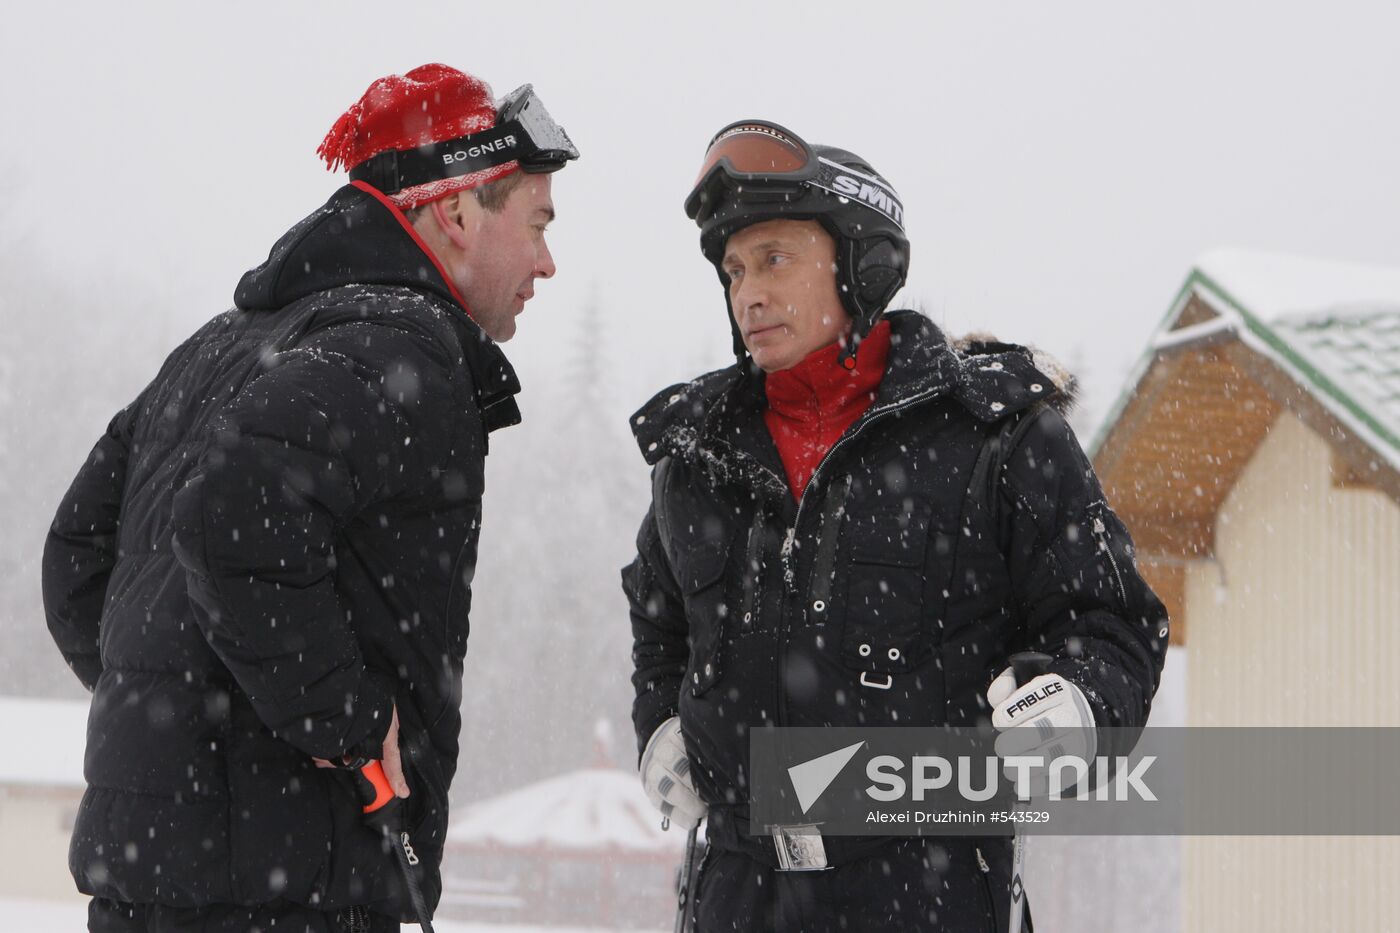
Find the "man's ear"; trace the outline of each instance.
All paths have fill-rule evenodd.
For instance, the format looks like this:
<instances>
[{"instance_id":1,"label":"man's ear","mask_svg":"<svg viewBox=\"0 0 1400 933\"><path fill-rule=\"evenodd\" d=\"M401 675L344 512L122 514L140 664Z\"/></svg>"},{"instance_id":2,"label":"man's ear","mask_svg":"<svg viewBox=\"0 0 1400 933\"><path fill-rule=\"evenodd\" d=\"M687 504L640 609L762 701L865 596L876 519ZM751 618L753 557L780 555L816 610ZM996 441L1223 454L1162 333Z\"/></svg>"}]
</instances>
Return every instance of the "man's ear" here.
<instances>
[{"instance_id":1,"label":"man's ear","mask_svg":"<svg viewBox=\"0 0 1400 933\"><path fill-rule=\"evenodd\" d=\"M439 229L455 247L466 250L469 240L466 228L471 222L468 216L471 207L475 205L475 197L468 190L456 192L446 197L430 202L429 207ZM463 202L472 201L471 206Z\"/></svg>"}]
</instances>

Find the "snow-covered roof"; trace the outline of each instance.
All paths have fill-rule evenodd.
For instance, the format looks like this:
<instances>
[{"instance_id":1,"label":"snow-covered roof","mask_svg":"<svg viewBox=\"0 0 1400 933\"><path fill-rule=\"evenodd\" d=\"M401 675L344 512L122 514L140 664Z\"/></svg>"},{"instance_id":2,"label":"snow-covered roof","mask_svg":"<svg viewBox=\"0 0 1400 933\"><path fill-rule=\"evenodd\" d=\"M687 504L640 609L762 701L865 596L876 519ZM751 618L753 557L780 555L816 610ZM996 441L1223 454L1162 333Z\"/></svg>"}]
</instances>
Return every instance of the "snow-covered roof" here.
<instances>
[{"instance_id":1,"label":"snow-covered roof","mask_svg":"<svg viewBox=\"0 0 1400 933\"><path fill-rule=\"evenodd\" d=\"M635 773L614 769L586 769L559 775L474 804L448 828L447 844L493 845L511 848L541 848L568 851L614 850L671 853L684 847L685 833L675 828L663 832L660 813L650 804Z\"/></svg>"},{"instance_id":2,"label":"snow-covered roof","mask_svg":"<svg viewBox=\"0 0 1400 933\"><path fill-rule=\"evenodd\" d=\"M1286 372L1394 468L1400 471L1400 269L1279 254L1229 249L1209 252L1198 259L1129 379L1127 386L1097 432L1089 452L1096 454L1148 370L1157 351L1228 332ZM1216 315L1208 320L1184 326L1178 320L1194 298Z\"/></svg>"},{"instance_id":3,"label":"snow-covered roof","mask_svg":"<svg viewBox=\"0 0 1400 933\"><path fill-rule=\"evenodd\" d=\"M1363 313L1331 313L1276 320L1273 327L1315 370L1343 389L1347 397L1375 416L1395 436L1400 436L1400 302L1394 308Z\"/></svg>"},{"instance_id":4,"label":"snow-covered roof","mask_svg":"<svg viewBox=\"0 0 1400 933\"><path fill-rule=\"evenodd\" d=\"M56 700L24 697L0 696L0 735L4 736L7 750L0 758L0 785L21 785L67 787L84 787L83 764L89 703L85 701Z\"/></svg>"},{"instance_id":5,"label":"snow-covered roof","mask_svg":"<svg viewBox=\"0 0 1400 933\"><path fill-rule=\"evenodd\" d=\"M1286 316L1304 315L1362 313L1379 309L1400 309L1400 268L1370 265L1266 252L1235 249L1219 249L1205 253L1196 260L1193 268L1253 315L1266 321L1274 321Z\"/></svg>"}]
</instances>

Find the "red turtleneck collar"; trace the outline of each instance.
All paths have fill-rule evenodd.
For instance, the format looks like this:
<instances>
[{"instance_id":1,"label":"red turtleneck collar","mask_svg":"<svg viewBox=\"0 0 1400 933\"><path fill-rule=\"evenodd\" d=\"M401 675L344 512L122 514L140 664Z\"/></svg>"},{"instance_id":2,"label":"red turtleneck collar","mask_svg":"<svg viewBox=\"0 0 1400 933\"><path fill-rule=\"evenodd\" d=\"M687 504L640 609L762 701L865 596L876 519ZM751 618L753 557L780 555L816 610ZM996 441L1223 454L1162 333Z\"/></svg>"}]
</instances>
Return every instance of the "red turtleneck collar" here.
<instances>
[{"instance_id":1,"label":"red turtleneck collar","mask_svg":"<svg viewBox=\"0 0 1400 933\"><path fill-rule=\"evenodd\" d=\"M781 456L793 496L799 500L816 467L834 443L871 405L886 368L890 343L888 321L881 320L860 343L854 370L843 369L839 361L841 346L838 342L812 353L790 369L769 373L765 381L768 406L763 417Z\"/></svg>"}]
</instances>

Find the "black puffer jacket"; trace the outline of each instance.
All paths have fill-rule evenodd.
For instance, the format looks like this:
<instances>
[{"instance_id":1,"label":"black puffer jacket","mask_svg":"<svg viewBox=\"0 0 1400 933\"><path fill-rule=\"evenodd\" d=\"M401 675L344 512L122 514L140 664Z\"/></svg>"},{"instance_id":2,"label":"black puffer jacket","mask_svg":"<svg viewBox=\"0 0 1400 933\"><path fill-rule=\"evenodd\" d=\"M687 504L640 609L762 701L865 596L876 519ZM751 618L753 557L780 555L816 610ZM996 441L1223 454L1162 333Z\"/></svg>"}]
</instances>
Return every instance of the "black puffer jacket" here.
<instances>
[{"instance_id":1,"label":"black puffer jacket","mask_svg":"<svg viewBox=\"0 0 1400 933\"><path fill-rule=\"evenodd\" d=\"M400 894L395 865L361 821L346 775L313 767L311 757L377 756L396 702L409 784L408 819L428 901L435 904L450 785L458 758L459 705L488 431L518 421L516 377L499 349L469 320L454 292L396 212L371 194L348 185L276 243L267 263L243 277L235 309L216 317L174 351L147 390L115 417L57 510L44 558L44 597L52 636L93 697L85 765L88 786L74 830L70 865L81 891L118 900L188 906L286 899L326 909L365 902L408 919L412 908Z\"/></svg>"},{"instance_id":2,"label":"black puffer jacket","mask_svg":"<svg viewBox=\"0 0 1400 933\"><path fill-rule=\"evenodd\" d=\"M638 558L623 572L634 632L634 723L640 748L664 719L679 714L700 795L711 805L747 815L748 729L762 725L970 725L990 720L984 691L1014 651L1036 649L1056 657L1052 668L1084 689L1100 725L1141 726L1148 714L1167 646L1167 613L1135 569L1129 535L1107 504L1086 456L1059 411L1044 402L1058 390L1021 347L990 344L974 355L955 352L932 323L912 312L895 312L889 365L872 407L836 442L796 503L765 423L762 373L732 367L662 392L633 417L633 428L648 462L655 464L653 504L638 535ZM973 470L992 435L1008 439L985 494L974 487Z\"/></svg>"}]
</instances>

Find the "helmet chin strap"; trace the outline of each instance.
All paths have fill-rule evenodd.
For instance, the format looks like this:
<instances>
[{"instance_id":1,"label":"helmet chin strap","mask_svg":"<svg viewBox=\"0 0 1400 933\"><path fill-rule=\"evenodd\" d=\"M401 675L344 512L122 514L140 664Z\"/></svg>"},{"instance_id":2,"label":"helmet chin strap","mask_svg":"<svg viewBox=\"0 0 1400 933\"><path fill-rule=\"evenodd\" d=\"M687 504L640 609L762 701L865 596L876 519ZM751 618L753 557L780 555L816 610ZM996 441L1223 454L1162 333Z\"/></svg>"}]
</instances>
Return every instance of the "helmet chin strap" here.
<instances>
[{"instance_id":1,"label":"helmet chin strap","mask_svg":"<svg viewBox=\"0 0 1400 933\"><path fill-rule=\"evenodd\" d=\"M857 364L856 358L860 342L863 335L856 334L856 327L853 320L852 328L843 338L844 345L841 352L838 356L838 364L847 371L854 370Z\"/></svg>"},{"instance_id":2,"label":"helmet chin strap","mask_svg":"<svg viewBox=\"0 0 1400 933\"><path fill-rule=\"evenodd\" d=\"M848 371L856 367L859 344L874 323L874 318L883 308L882 304L874 304L875 313L869 313L868 289L858 285L855 289L844 283L838 273L840 297L852 323L843 348L838 358L838 364ZM860 241L853 239L845 239L844 268L856 271L855 281L859 282L866 266L861 255Z\"/></svg>"}]
</instances>

